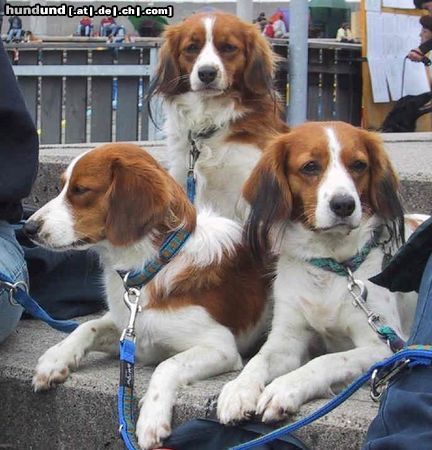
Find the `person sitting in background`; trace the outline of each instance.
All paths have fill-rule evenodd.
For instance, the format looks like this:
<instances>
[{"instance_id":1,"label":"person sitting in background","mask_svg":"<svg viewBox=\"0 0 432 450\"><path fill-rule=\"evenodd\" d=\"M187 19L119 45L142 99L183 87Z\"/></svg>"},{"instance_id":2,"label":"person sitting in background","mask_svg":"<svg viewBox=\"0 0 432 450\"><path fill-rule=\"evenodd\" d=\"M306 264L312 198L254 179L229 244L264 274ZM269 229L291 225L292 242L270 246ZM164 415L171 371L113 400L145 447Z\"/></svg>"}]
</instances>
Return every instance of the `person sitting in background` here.
<instances>
[{"instance_id":1,"label":"person sitting in background","mask_svg":"<svg viewBox=\"0 0 432 450\"><path fill-rule=\"evenodd\" d=\"M421 45L417 48L413 49L408 53L407 58L415 62L423 62L425 57L428 52L432 50L432 39L428 39L421 43ZM414 0L414 5L419 9L423 9L427 10L430 16L432 16L432 1L428 0Z\"/></svg>"},{"instance_id":2,"label":"person sitting in background","mask_svg":"<svg viewBox=\"0 0 432 450\"><path fill-rule=\"evenodd\" d=\"M101 20L100 31L100 36L107 37L109 42L122 42L125 38L125 28L122 26L117 24L113 16L109 16Z\"/></svg>"},{"instance_id":3,"label":"person sitting in background","mask_svg":"<svg viewBox=\"0 0 432 450\"><path fill-rule=\"evenodd\" d=\"M92 33L93 29L93 20L88 16L83 16L83 18L81 19L77 28L77 34L80 36L86 37L90 37Z\"/></svg>"},{"instance_id":4,"label":"person sitting in background","mask_svg":"<svg viewBox=\"0 0 432 450\"><path fill-rule=\"evenodd\" d=\"M276 38L282 38L286 36L287 34L285 23L283 19L282 15L279 15L275 21L273 22L274 36Z\"/></svg>"},{"instance_id":5,"label":"person sitting in background","mask_svg":"<svg viewBox=\"0 0 432 450\"><path fill-rule=\"evenodd\" d=\"M22 19L21 21L20 17L15 15L9 18L9 22L10 26L8 32L6 42L10 42L14 40L21 40L23 36L22 23Z\"/></svg>"},{"instance_id":6,"label":"person sitting in background","mask_svg":"<svg viewBox=\"0 0 432 450\"><path fill-rule=\"evenodd\" d=\"M354 39L348 23L343 23L337 32L336 39L338 42L353 43Z\"/></svg>"},{"instance_id":7,"label":"person sitting in background","mask_svg":"<svg viewBox=\"0 0 432 450\"><path fill-rule=\"evenodd\" d=\"M117 25L115 20L113 16L107 16L109 17L105 17L101 20L100 27L100 35L104 37L108 37L112 34L114 34L117 29Z\"/></svg>"},{"instance_id":8,"label":"person sitting in background","mask_svg":"<svg viewBox=\"0 0 432 450\"><path fill-rule=\"evenodd\" d=\"M273 25L270 21L266 21L264 25L264 28L262 34L268 38L274 38L274 29Z\"/></svg>"},{"instance_id":9,"label":"person sitting in background","mask_svg":"<svg viewBox=\"0 0 432 450\"><path fill-rule=\"evenodd\" d=\"M257 18L257 19L253 22L256 23L260 31L263 32L265 27L268 22L266 17L265 12L261 12Z\"/></svg>"}]
</instances>

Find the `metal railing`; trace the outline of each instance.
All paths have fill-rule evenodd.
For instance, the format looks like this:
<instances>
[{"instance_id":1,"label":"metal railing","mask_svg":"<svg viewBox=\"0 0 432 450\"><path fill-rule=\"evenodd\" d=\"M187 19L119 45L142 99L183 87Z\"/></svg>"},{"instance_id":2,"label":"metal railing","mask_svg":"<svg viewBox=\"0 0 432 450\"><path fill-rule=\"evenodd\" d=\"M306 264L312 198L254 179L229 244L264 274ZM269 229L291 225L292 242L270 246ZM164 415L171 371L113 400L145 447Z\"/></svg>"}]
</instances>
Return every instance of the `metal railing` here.
<instances>
[{"instance_id":1,"label":"metal railing","mask_svg":"<svg viewBox=\"0 0 432 450\"><path fill-rule=\"evenodd\" d=\"M161 40L151 38L125 44L107 44L103 42L40 42L10 45L6 46L14 65L14 70L30 113L39 131L41 144L60 144L94 142L153 140L162 137L160 130L151 122L144 100L144 95L156 66ZM309 40L308 120L344 120L356 125L360 125L361 111L361 62L359 45L339 44L324 40ZM287 42L282 40L272 40L273 49L281 58L276 76L275 84L283 99L288 103L287 95L289 79L287 64ZM158 124L162 121L160 104L155 104L153 114Z\"/></svg>"}]
</instances>

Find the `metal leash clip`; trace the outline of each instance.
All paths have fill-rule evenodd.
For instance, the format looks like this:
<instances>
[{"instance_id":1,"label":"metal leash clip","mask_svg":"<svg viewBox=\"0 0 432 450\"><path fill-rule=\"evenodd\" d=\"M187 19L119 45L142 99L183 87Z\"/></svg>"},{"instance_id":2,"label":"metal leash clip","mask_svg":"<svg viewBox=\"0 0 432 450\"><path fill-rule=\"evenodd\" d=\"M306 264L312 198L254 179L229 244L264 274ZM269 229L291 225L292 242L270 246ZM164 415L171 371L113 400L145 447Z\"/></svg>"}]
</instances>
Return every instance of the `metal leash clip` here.
<instances>
[{"instance_id":1,"label":"metal leash clip","mask_svg":"<svg viewBox=\"0 0 432 450\"><path fill-rule=\"evenodd\" d=\"M391 369L381 375L379 370L377 369L374 370L371 376L371 388L370 395L372 399L376 402L378 402L387 388L391 380L400 372L410 363L410 359L406 359L396 363Z\"/></svg>"},{"instance_id":2,"label":"metal leash clip","mask_svg":"<svg viewBox=\"0 0 432 450\"><path fill-rule=\"evenodd\" d=\"M380 321L380 316L367 307L366 303L368 294L367 288L361 280L355 279L351 270L347 267L348 277L348 290L352 297L354 306L359 308L366 314L368 322L372 329L377 333L382 325Z\"/></svg>"},{"instance_id":3,"label":"metal leash clip","mask_svg":"<svg viewBox=\"0 0 432 450\"><path fill-rule=\"evenodd\" d=\"M5 289L8 290L8 297L9 303L13 306L17 306L21 305L13 298L15 292L20 288L24 290L27 295L29 291L27 284L23 281L18 281L14 283L10 283L6 281L0 281L0 286L4 286Z\"/></svg>"},{"instance_id":4,"label":"metal leash clip","mask_svg":"<svg viewBox=\"0 0 432 450\"><path fill-rule=\"evenodd\" d=\"M135 341L135 322L137 313L141 312L142 308L139 304L139 300L141 293L139 289L131 287L127 289L123 297L124 301L130 312L128 327L123 330L120 340L123 341L127 337L134 341Z\"/></svg>"}]
</instances>

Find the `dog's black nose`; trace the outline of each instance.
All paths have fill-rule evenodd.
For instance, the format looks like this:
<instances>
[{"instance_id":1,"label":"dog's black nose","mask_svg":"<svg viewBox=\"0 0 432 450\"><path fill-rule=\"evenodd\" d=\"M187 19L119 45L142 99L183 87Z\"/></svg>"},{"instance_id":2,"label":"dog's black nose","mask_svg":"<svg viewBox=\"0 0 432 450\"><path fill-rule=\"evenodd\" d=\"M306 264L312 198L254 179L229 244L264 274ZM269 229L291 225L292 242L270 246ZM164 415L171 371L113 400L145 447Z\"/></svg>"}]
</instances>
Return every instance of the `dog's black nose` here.
<instances>
[{"instance_id":1,"label":"dog's black nose","mask_svg":"<svg viewBox=\"0 0 432 450\"><path fill-rule=\"evenodd\" d=\"M217 70L215 67L211 66L204 66L200 68L198 72L198 76L201 81L206 84L210 84L213 80L214 81L217 75Z\"/></svg>"},{"instance_id":2,"label":"dog's black nose","mask_svg":"<svg viewBox=\"0 0 432 450\"><path fill-rule=\"evenodd\" d=\"M23 228L23 231L25 235L29 237L33 237L37 234L41 227L41 221L31 220L26 222Z\"/></svg>"},{"instance_id":3,"label":"dog's black nose","mask_svg":"<svg viewBox=\"0 0 432 450\"><path fill-rule=\"evenodd\" d=\"M330 207L333 212L338 216L343 218L350 216L354 212L355 206L355 201L353 197L349 195L335 195L330 202Z\"/></svg>"}]
</instances>

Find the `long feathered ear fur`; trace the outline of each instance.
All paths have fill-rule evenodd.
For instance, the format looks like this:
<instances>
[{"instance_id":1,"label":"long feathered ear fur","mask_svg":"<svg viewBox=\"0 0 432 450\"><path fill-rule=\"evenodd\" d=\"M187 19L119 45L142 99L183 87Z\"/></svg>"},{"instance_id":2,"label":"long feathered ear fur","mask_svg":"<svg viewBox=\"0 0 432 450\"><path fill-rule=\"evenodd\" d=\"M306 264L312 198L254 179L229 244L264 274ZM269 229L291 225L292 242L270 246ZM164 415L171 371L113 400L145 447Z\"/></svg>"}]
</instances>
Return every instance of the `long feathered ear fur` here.
<instances>
[{"instance_id":1,"label":"long feathered ear fur","mask_svg":"<svg viewBox=\"0 0 432 450\"><path fill-rule=\"evenodd\" d=\"M157 168L150 164L143 164L139 159L119 157L112 162L112 175L113 179L109 194L108 211L106 222L106 230L107 238L114 246L126 246L136 242L142 238L157 224L163 221L170 204L169 189L165 177L159 176Z\"/></svg>"},{"instance_id":2,"label":"long feathered ear fur","mask_svg":"<svg viewBox=\"0 0 432 450\"><path fill-rule=\"evenodd\" d=\"M245 228L245 237L251 249L253 256L257 259L262 259L269 249L269 234L275 224L290 217L292 210L292 196L288 181L288 173L287 162L289 149L287 142L286 135L281 135L272 142L266 150L245 184L243 190L244 197L251 204L251 210Z\"/></svg>"},{"instance_id":3,"label":"long feathered ear fur","mask_svg":"<svg viewBox=\"0 0 432 450\"><path fill-rule=\"evenodd\" d=\"M274 67L273 54L270 46L266 39L259 33L255 26L251 26L248 32L249 35L247 39L248 44L247 49L247 65L244 74L244 85L248 91L254 94L263 95L270 93L273 93L273 81Z\"/></svg>"},{"instance_id":4,"label":"long feathered ear fur","mask_svg":"<svg viewBox=\"0 0 432 450\"><path fill-rule=\"evenodd\" d=\"M404 242L404 211L401 200L399 180L386 152L381 139L378 135L361 129L362 135L368 151L370 162L371 173L369 191L369 202L372 210L392 224L394 232L399 242Z\"/></svg>"},{"instance_id":5,"label":"long feathered ear fur","mask_svg":"<svg viewBox=\"0 0 432 450\"><path fill-rule=\"evenodd\" d=\"M167 97L180 93L182 91L187 91L187 87L180 86L186 82L181 80L180 71L177 60L179 36L178 25L171 25L165 32L163 36L165 39L158 56L159 60L156 71L148 88L145 97L150 120L157 125L153 117L151 103L152 99L157 95L161 95Z\"/></svg>"}]
</instances>

